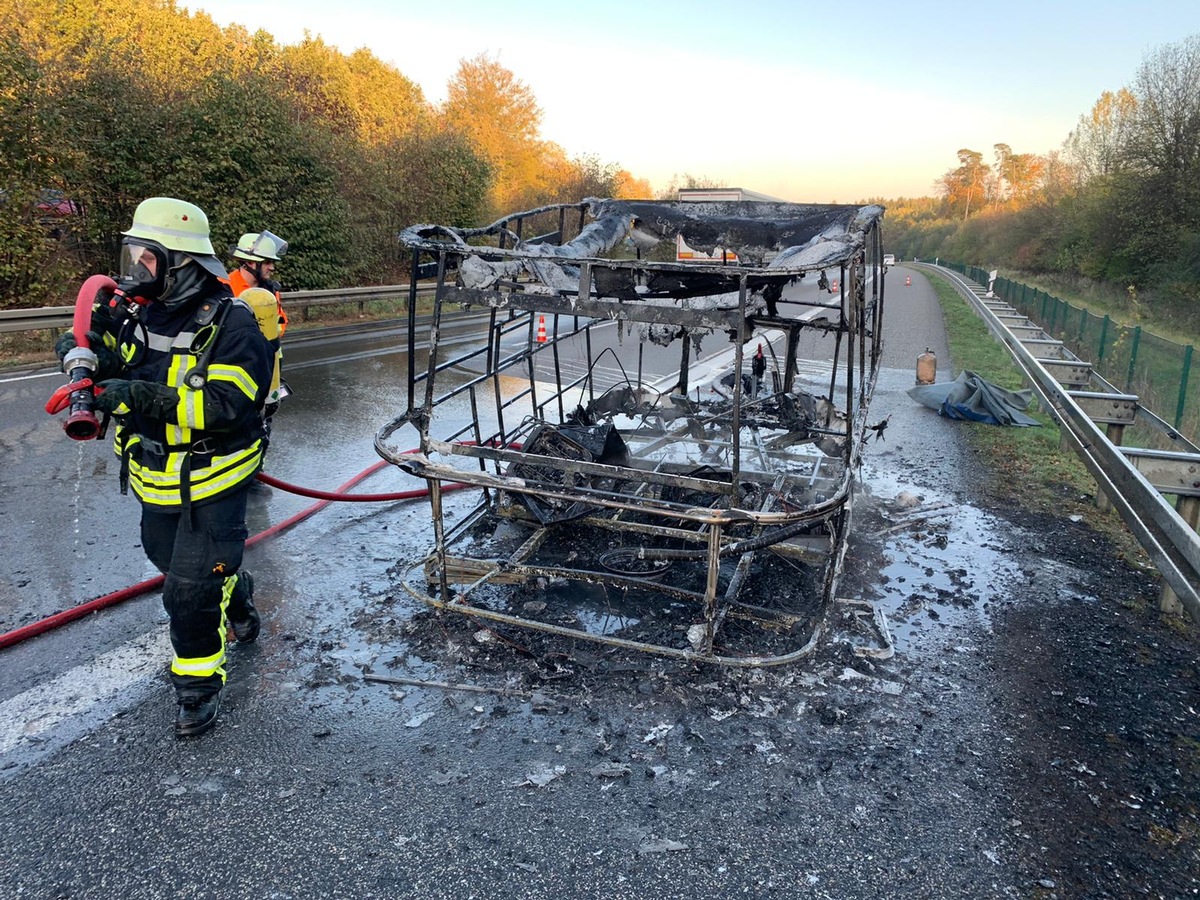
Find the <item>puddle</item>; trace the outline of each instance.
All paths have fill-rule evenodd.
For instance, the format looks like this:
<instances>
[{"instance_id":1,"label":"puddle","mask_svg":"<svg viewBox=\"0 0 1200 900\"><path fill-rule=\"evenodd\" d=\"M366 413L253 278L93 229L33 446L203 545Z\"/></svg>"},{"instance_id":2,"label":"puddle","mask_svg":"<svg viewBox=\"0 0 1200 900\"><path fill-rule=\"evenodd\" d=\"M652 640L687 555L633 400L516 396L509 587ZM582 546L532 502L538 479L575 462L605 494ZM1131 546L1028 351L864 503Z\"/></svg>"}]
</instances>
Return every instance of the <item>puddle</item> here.
<instances>
[{"instance_id":1,"label":"puddle","mask_svg":"<svg viewBox=\"0 0 1200 900\"><path fill-rule=\"evenodd\" d=\"M593 635L611 635L638 624L641 617L618 614L607 600L607 591L603 586L576 582L571 584L549 586L545 592L551 602L562 603L576 621L569 625Z\"/></svg>"},{"instance_id":2,"label":"puddle","mask_svg":"<svg viewBox=\"0 0 1200 900\"><path fill-rule=\"evenodd\" d=\"M968 628L991 630L990 610L1010 597L1010 587L1021 574L1018 558L1012 553L1004 531L1009 527L989 514L947 495L891 480L885 475L874 473L870 476L870 490L861 500L868 515L860 516L855 526L875 531L862 537L881 539L879 573L859 573L857 577L887 615L896 652L909 654L961 642L959 633ZM918 501L914 506L899 509L894 499L906 493Z\"/></svg>"}]
</instances>

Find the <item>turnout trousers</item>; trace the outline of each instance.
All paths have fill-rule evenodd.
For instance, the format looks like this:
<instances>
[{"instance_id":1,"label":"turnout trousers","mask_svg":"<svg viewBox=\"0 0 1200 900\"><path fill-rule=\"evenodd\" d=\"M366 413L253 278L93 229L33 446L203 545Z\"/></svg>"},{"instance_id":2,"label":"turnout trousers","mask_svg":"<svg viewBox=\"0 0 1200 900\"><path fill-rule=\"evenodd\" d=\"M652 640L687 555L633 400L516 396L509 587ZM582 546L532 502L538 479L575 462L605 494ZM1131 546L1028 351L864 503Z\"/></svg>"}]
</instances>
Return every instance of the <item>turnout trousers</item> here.
<instances>
[{"instance_id":1,"label":"turnout trousers","mask_svg":"<svg viewBox=\"0 0 1200 900\"><path fill-rule=\"evenodd\" d=\"M224 685L227 612L232 604L235 615L248 593L238 576L248 532L245 520L250 481L233 492L208 502L190 505L190 510L161 510L143 502L141 524L142 545L150 561L164 574L163 603L170 622L170 637L174 653L170 675L179 703L202 701L219 692Z\"/></svg>"}]
</instances>

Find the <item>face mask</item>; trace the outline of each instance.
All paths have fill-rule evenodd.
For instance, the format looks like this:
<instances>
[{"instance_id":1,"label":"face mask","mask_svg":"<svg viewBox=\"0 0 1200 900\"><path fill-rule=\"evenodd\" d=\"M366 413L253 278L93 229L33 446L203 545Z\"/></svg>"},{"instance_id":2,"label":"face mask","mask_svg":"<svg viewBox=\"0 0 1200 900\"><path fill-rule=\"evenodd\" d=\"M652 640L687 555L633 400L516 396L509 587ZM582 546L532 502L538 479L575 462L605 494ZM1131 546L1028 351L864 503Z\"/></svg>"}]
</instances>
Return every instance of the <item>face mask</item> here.
<instances>
[{"instance_id":1,"label":"face mask","mask_svg":"<svg viewBox=\"0 0 1200 900\"><path fill-rule=\"evenodd\" d=\"M164 248L151 242L135 241L127 238L122 244L120 255L118 290L127 297L144 303L153 301L162 295L166 288L168 269L168 253Z\"/></svg>"}]
</instances>

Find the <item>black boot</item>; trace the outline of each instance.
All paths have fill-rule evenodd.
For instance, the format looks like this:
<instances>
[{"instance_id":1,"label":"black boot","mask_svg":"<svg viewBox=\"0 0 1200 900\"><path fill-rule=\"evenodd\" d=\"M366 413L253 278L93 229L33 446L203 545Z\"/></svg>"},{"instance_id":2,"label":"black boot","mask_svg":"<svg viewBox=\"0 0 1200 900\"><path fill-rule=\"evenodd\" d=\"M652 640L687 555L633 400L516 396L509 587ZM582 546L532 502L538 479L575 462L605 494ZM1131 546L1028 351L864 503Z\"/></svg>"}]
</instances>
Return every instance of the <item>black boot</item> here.
<instances>
[{"instance_id":1,"label":"black boot","mask_svg":"<svg viewBox=\"0 0 1200 900\"><path fill-rule=\"evenodd\" d=\"M179 703L175 725L175 733L177 738L197 736L207 731L215 724L220 704L218 692L203 700L183 702Z\"/></svg>"},{"instance_id":2,"label":"black boot","mask_svg":"<svg viewBox=\"0 0 1200 900\"><path fill-rule=\"evenodd\" d=\"M243 571L238 573L238 581L231 598L228 614L230 623L238 643L253 643L260 634L261 619L253 603L254 582L251 574Z\"/></svg>"}]
</instances>

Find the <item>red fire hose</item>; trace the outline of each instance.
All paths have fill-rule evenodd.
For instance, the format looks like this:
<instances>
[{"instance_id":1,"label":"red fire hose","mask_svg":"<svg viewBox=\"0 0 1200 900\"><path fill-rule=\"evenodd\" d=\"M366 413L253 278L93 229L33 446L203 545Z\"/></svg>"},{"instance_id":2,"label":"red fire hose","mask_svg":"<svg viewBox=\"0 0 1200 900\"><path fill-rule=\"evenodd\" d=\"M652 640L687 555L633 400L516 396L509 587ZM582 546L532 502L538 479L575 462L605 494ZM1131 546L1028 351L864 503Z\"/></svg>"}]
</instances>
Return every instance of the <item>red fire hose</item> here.
<instances>
[{"instance_id":1,"label":"red fire hose","mask_svg":"<svg viewBox=\"0 0 1200 900\"><path fill-rule=\"evenodd\" d=\"M115 290L118 284L106 275L94 275L85 280L78 293L74 309L73 328L77 351L70 351L63 363L71 384L76 384L80 387L68 394L68 415L63 426L68 436L75 440L90 440L96 438L100 431L100 425L94 413L94 392L91 380L96 359L91 351L88 333L91 327L92 308L101 289Z\"/></svg>"},{"instance_id":2,"label":"red fire hose","mask_svg":"<svg viewBox=\"0 0 1200 900\"><path fill-rule=\"evenodd\" d=\"M302 521L334 501L373 502L386 502L421 498L428 495L428 488L381 494L346 494L345 492L389 464L381 459L331 492L302 488L261 473L257 475L258 480L272 486L298 495L319 498L318 502L248 539L245 544L249 547ZM100 597L0 635L0 649L4 649L100 610L157 589L163 584L164 576L160 575ZM442 486L443 492L458 490L469 486L461 483L450 483Z\"/></svg>"}]
</instances>

